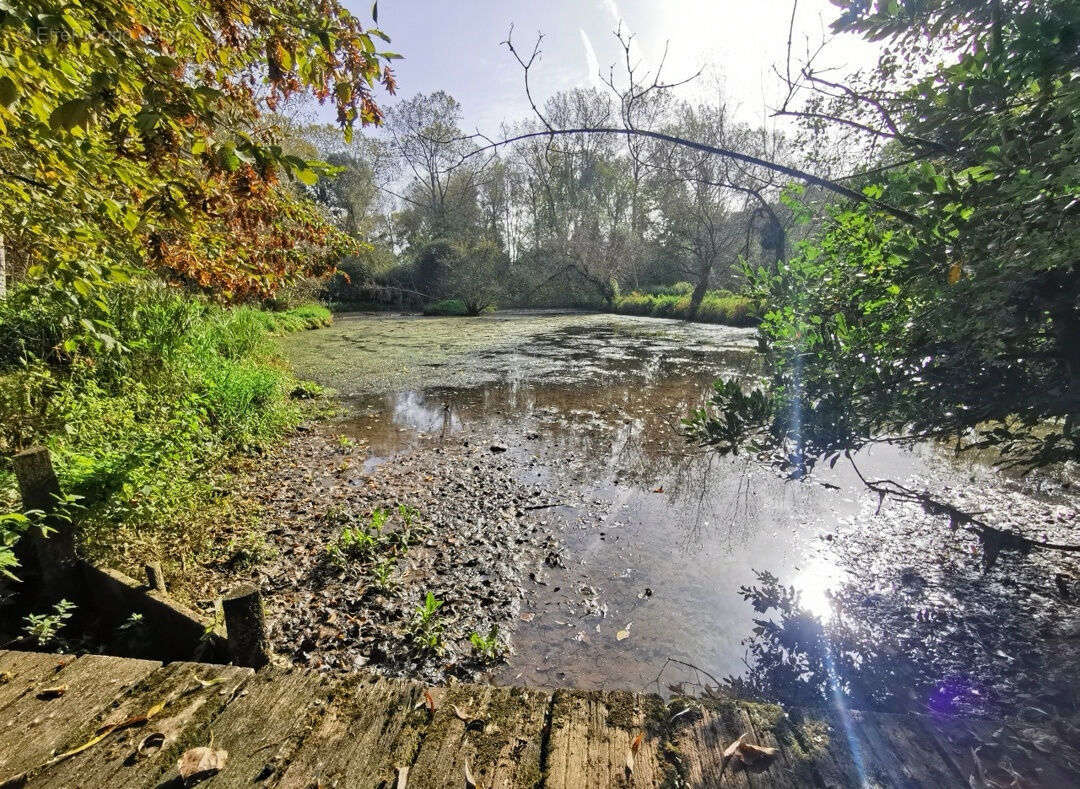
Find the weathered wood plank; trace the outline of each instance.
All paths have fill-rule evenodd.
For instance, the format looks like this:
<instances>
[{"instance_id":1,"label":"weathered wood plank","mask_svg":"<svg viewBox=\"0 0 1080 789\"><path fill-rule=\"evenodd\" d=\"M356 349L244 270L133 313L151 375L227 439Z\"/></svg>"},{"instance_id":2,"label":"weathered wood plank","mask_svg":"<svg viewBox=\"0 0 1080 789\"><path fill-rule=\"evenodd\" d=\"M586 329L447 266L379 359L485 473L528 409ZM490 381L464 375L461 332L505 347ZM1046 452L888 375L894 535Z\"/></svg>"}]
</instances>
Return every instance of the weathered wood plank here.
<instances>
[{"instance_id":1,"label":"weathered wood plank","mask_svg":"<svg viewBox=\"0 0 1080 789\"><path fill-rule=\"evenodd\" d=\"M73 655L61 655L31 652L3 651L0 655L0 676L3 680L0 684L0 710L45 682L49 684L55 684L48 677L58 674L63 667L77 658Z\"/></svg>"},{"instance_id":2,"label":"weathered wood plank","mask_svg":"<svg viewBox=\"0 0 1080 789\"><path fill-rule=\"evenodd\" d=\"M214 718L254 673L248 668L177 662L152 672L110 706L67 738L63 749L73 749L89 741L104 726L132 719L159 708L147 723L117 731L86 750L33 775L28 785L57 787L152 787L164 778L176 778L176 762L187 748L210 744ZM149 735L157 733L163 738L156 746L139 753L139 746ZM81 714L77 720L82 724L89 717Z\"/></svg>"},{"instance_id":3,"label":"weathered wood plank","mask_svg":"<svg viewBox=\"0 0 1080 789\"><path fill-rule=\"evenodd\" d=\"M976 784L992 782L1020 787L1059 787L1080 785L1080 744L1068 741L1050 730L1026 726L1022 724L967 718L954 718L923 716L907 716L907 724L924 732L925 741L934 743L941 751L942 759L949 762L966 783L973 778Z\"/></svg>"},{"instance_id":4,"label":"weathered wood plank","mask_svg":"<svg viewBox=\"0 0 1080 789\"><path fill-rule=\"evenodd\" d=\"M74 731L110 705L130 687L155 671L161 665L155 662L86 654L67 664L58 672L48 674L37 686L3 709L4 730L0 738L0 779L7 780L43 764L60 748L67 743ZM40 693L48 687L65 687L61 695L46 699Z\"/></svg>"},{"instance_id":5,"label":"weathered wood plank","mask_svg":"<svg viewBox=\"0 0 1080 789\"><path fill-rule=\"evenodd\" d=\"M677 756L685 783L692 787L718 787L738 789L745 789L750 785L744 771L734 769L724 763L723 750L741 734L741 716L735 702L710 702L706 710L695 702L688 702L692 709L675 719L672 740L673 749Z\"/></svg>"},{"instance_id":6,"label":"weathered wood plank","mask_svg":"<svg viewBox=\"0 0 1080 789\"><path fill-rule=\"evenodd\" d=\"M356 787L395 786L398 768L413 764L421 738L429 723L423 685L416 682L363 675L351 679L337 690L325 713L294 755L278 786L302 789L316 785L324 787Z\"/></svg>"},{"instance_id":7,"label":"weathered wood plank","mask_svg":"<svg viewBox=\"0 0 1080 789\"><path fill-rule=\"evenodd\" d=\"M439 789L456 783L464 786L466 762L478 785L490 789L507 789L538 786L541 776L541 748L546 717L551 701L552 692L476 685L460 685L433 691L437 710L422 739L418 755L408 774L408 786L412 789Z\"/></svg>"},{"instance_id":8,"label":"weathered wood plank","mask_svg":"<svg viewBox=\"0 0 1080 789\"><path fill-rule=\"evenodd\" d=\"M318 724L327 706L331 686L323 678L312 672L269 667L260 671L250 680L213 723L216 747L226 749L229 754L226 769L202 784L207 787L249 785L271 780L283 772L304 739Z\"/></svg>"},{"instance_id":9,"label":"weathered wood plank","mask_svg":"<svg viewBox=\"0 0 1080 789\"><path fill-rule=\"evenodd\" d=\"M648 787L661 785L676 774L678 768L666 755L666 709L659 698L617 691L606 692L558 691L554 695L548 744L546 786L556 789L578 789L582 787ZM627 764L632 745L640 733L641 738L630 769Z\"/></svg>"}]
</instances>

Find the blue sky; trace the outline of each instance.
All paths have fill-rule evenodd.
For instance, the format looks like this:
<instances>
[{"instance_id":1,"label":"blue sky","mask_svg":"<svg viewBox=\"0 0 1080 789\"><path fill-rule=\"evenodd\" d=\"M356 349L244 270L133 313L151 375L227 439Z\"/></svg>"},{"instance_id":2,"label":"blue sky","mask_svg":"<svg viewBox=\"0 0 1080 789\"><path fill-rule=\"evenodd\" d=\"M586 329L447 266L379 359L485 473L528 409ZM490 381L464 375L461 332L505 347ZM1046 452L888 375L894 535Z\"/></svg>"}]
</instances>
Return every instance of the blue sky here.
<instances>
[{"instance_id":1,"label":"blue sky","mask_svg":"<svg viewBox=\"0 0 1080 789\"><path fill-rule=\"evenodd\" d=\"M515 43L528 51L538 30L544 32L543 58L535 73L536 92L542 97L560 89L596 84L596 70L616 63L622 54L612 33L620 22L636 36L636 56L646 65L655 65L668 42L667 77L685 77L704 65L708 71L693 90L715 94L717 84L743 120L760 123L766 106L775 106L781 92L770 68L783 65L792 0L473 0L379 0L379 24L393 39L392 49L406 56L396 64L401 97L443 88L462 102L467 128L495 132L501 119L517 120L528 114L520 69L501 44L511 23L515 24ZM796 48L804 49L807 35L816 43L837 11L827 0L800 0L797 13ZM844 70L874 62L874 49L846 35L832 42L826 51L827 62ZM370 20L370 0L347 0L347 6L362 19Z\"/></svg>"}]
</instances>

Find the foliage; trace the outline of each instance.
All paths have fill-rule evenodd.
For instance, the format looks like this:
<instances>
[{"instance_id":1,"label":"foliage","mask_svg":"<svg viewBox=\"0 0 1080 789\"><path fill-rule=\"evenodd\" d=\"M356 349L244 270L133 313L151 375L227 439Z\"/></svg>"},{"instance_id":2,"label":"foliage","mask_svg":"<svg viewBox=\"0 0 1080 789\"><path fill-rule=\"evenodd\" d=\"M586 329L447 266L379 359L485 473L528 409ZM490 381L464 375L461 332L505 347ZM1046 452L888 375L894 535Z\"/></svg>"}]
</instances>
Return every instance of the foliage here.
<instances>
[{"instance_id":1,"label":"foliage","mask_svg":"<svg viewBox=\"0 0 1080 789\"><path fill-rule=\"evenodd\" d=\"M125 4L114 0L85 4L14 0L0 9L0 230L11 258L17 258L35 281L53 285L55 298L105 308L98 289L143 267L225 297L268 293L298 272L324 271L351 242L325 222L317 208L280 179L312 184L327 167L287 153L262 115L291 97L307 93L334 104L342 128L382 121L372 91L377 81L392 92L394 75L383 64L397 55L376 50L375 39L389 40L377 27L366 29L336 0L318 4L281 0L269 4L198 2L183 4L155 1Z\"/></svg>"},{"instance_id":2,"label":"foliage","mask_svg":"<svg viewBox=\"0 0 1080 789\"><path fill-rule=\"evenodd\" d=\"M370 514L369 523L343 528L335 542L327 547L327 551L333 563L343 566L350 562L367 562L374 558L377 552L386 547L389 542L383 531L387 516L385 510L377 509Z\"/></svg>"},{"instance_id":3,"label":"foliage","mask_svg":"<svg viewBox=\"0 0 1080 789\"><path fill-rule=\"evenodd\" d=\"M443 600L438 600L431 591L428 591L424 600L414 611L411 627L411 633L414 642L419 648L440 652L443 646L442 635L443 622L439 617L438 612L444 604Z\"/></svg>"},{"instance_id":4,"label":"foliage","mask_svg":"<svg viewBox=\"0 0 1080 789\"><path fill-rule=\"evenodd\" d=\"M36 642L37 646L42 648L52 646L59 641L58 637L59 632L70 618L76 607L73 602L63 599L55 604L50 614L30 614L25 617L23 631L26 637Z\"/></svg>"},{"instance_id":5,"label":"foliage","mask_svg":"<svg viewBox=\"0 0 1080 789\"><path fill-rule=\"evenodd\" d=\"M486 636L474 631L470 633L469 640L474 650L474 652L486 660L492 661L497 659L501 654L503 650L503 646L499 639L498 626L494 623L489 630Z\"/></svg>"},{"instance_id":6,"label":"foliage","mask_svg":"<svg viewBox=\"0 0 1080 789\"><path fill-rule=\"evenodd\" d=\"M63 488L85 507L77 522L81 549L92 557L137 568L142 560L171 556L177 561L205 554L214 546L209 522L228 504L215 493L215 477L221 460L236 450L254 450L297 422L299 411L288 399L295 382L275 361L270 335L324 322L329 316L324 308L302 308L291 312L269 313L250 307L223 308L164 286L146 282L112 287L102 294L108 303L114 345L87 340L64 306L23 289L0 304L0 451L5 457L32 443L44 443L50 448ZM13 507L17 499L13 474L6 464L0 468L0 500Z\"/></svg>"},{"instance_id":7,"label":"foliage","mask_svg":"<svg viewBox=\"0 0 1080 789\"><path fill-rule=\"evenodd\" d=\"M690 283L678 282L672 285L653 288L647 292L633 291L615 299L613 309L617 313L658 317L690 319L698 322L715 323L736 326L752 326L758 323L758 309L752 299L723 290L708 290L692 318L690 312L691 298L688 292L681 292L684 287L694 290Z\"/></svg>"},{"instance_id":8,"label":"foliage","mask_svg":"<svg viewBox=\"0 0 1080 789\"><path fill-rule=\"evenodd\" d=\"M990 448L1023 469L1080 457L1080 277L1076 265L1080 249L1080 137L1074 132L1080 122L1080 5L1074 0L985 5L977 3L853 4L842 22L891 45L878 73L877 112L886 111L899 131L892 144L923 160L891 168L863 192L907 213L906 221L870 205L835 207L816 236L799 245L794 256L775 269L759 267L750 272L750 292L770 305L760 327L770 360L773 444L800 466L877 441L951 440L958 447ZM936 46L946 59L909 85L896 87L897 60Z\"/></svg>"},{"instance_id":9,"label":"foliage","mask_svg":"<svg viewBox=\"0 0 1080 789\"><path fill-rule=\"evenodd\" d=\"M425 305L422 310L424 315L429 316L464 316L468 315L468 310L464 302L459 299L447 299L440 301Z\"/></svg>"}]
</instances>

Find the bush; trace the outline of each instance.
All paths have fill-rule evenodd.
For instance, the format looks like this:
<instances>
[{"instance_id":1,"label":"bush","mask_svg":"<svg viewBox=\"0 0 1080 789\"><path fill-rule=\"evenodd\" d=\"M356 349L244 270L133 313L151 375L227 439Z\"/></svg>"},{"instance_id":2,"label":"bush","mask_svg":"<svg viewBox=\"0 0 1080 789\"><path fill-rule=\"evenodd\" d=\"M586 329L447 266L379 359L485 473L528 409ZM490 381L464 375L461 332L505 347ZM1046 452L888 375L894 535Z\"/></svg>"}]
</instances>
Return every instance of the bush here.
<instances>
[{"instance_id":1,"label":"bush","mask_svg":"<svg viewBox=\"0 0 1080 789\"><path fill-rule=\"evenodd\" d=\"M464 302L460 299L448 299L425 305L422 312L426 316L464 316L468 314L467 308Z\"/></svg>"},{"instance_id":2,"label":"bush","mask_svg":"<svg viewBox=\"0 0 1080 789\"><path fill-rule=\"evenodd\" d=\"M615 300L614 312L622 314L685 319L689 312L692 287L691 283L681 282L674 285L652 288L647 292L634 291ZM758 311L753 301L743 296L719 289L707 291L694 318L698 322L716 323L743 327L756 325L759 321Z\"/></svg>"},{"instance_id":3,"label":"bush","mask_svg":"<svg viewBox=\"0 0 1080 789\"><path fill-rule=\"evenodd\" d=\"M295 424L301 411L290 395L297 383L276 359L271 335L325 324L331 315L318 304L273 313L250 307L222 308L169 287L145 284L112 287L105 295L109 306L108 341L87 332L78 321L63 322L61 305L48 304L29 292L17 292L0 304L0 335L6 342L0 354L0 455L4 460L23 447L40 442L50 447L65 492L81 496L80 541L85 554L134 571L146 559L203 557L213 546L214 522L221 509L214 483L221 460L237 450L254 450ZM0 464L0 513L19 501L9 463Z\"/></svg>"}]
</instances>

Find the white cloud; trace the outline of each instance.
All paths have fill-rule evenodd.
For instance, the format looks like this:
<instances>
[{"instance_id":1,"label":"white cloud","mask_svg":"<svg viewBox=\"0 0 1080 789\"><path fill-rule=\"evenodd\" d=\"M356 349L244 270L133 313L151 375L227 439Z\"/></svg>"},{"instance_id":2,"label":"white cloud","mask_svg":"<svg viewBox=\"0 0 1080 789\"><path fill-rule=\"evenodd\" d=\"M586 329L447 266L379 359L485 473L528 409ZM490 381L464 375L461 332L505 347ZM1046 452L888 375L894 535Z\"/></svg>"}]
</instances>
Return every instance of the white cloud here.
<instances>
[{"instance_id":1,"label":"white cloud","mask_svg":"<svg viewBox=\"0 0 1080 789\"><path fill-rule=\"evenodd\" d=\"M603 84L599 72L599 62L594 48L587 34L584 29L578 28L584 49L588 72L587 78L590 85L599 89L603 89Z\"/></svg>"}]
</instances>

